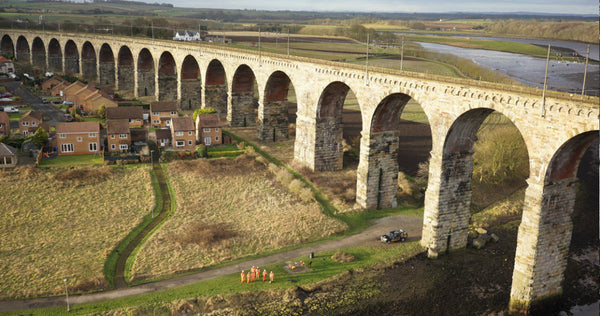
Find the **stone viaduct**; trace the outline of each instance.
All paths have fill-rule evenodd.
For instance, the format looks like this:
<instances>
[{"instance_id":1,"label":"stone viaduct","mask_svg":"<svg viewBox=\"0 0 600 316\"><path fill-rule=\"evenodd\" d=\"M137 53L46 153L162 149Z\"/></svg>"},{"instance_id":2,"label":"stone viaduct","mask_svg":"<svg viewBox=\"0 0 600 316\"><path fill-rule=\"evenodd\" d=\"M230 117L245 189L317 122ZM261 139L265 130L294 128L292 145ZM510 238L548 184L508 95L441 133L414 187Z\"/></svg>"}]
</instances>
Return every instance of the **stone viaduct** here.
<instances>
[{"instance_id":1,"label":"stone viaduct","mask_svg":"<svg viewBox=\"0 0 600 316\"><path fill-rule=\"evenodd\" d=\"M512 121L522 135L528 151L530 169L521 224L519 228L510 304L511 310L526 313L561 295L563 278L572 231L571 215L575 199L577 169L583 153L599 136L599 117L598 98L580 98L548 91L544 101L540 90L521 88L488 83L359 66L191 43L73 33L34 32L23 30L1 30L1 54L15 56L18 61L31 63L36 67L79 76L96 83L140 97L147 96L157 100L178 100L182 109L211 106L227 117L230 126L256 125L259 139L269 141L288 138L288 91L294 89L297 106L297 117L294 159L314 170L339 170L342 166L342 133L341 110L348 91L352 91L359 102L362 120L360 155L357 178L357 203L366 210L393 206L397 188L399 136L398 123L405 104L412 98L418 102L429 119L432 138L428 187L426 195L422 242L431 257L466 246L470 209L475 134L483 120L496 110Z\"/></svg>"}]
</instances>

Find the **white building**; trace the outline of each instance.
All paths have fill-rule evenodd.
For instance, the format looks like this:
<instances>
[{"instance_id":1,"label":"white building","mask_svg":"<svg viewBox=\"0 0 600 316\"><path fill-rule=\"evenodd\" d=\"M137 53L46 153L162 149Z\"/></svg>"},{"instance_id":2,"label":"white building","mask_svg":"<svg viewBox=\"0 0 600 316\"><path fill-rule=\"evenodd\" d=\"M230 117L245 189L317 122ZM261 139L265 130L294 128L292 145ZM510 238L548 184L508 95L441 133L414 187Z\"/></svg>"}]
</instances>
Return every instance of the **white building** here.
<instances>
[{"instance_id":1,"label":"white building","mask_svg":"<svg viewBox=\"0 0 600 316\"><path fill-rule=\"evenodd\" d=\"M176 32L175 37L174 35L173 40L186 41L199 41L201 40L199 32L190 32L186 31L182 33Z\"/></svg>"}]
</instances>

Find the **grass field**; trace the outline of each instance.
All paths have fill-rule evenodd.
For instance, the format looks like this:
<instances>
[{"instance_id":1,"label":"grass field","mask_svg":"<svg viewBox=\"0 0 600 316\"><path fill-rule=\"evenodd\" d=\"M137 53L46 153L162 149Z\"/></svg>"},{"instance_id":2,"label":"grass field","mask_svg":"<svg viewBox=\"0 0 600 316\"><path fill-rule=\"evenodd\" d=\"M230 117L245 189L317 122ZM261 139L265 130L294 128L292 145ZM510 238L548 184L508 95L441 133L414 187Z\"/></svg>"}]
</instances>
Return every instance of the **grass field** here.
<instances>
[{"instance_id":1,"label":"grass field","mask_svg":"<svg viewBox=\"0 0 600 316\"><path fill-rule=\"evenodd\" d=\"M117 168L107 167L38 170L34 168L18 169L12 172L0 172L0 194L3 204L0 216L0 299L31 297L64 293L63 278L67 278L70 291L75 292L89 291L106 287L102 271L106 257L116 244L150 211L152 194L148 169L144 167Z\"/></svg>"},{"instance_id":2,"label":"grass field","mask_svg":"<svg viewBox=\"0 0 600 316\"><path fill-rule=\"evenodd\" d=\"M102 165L103 161L103 157L100 155L73 155L71 156L59 156L55 158L51 159L42 159L40 165L40 166L45 167L61 167L84 166L97 166Z\"/></svg>"},{"instance_id":3,"label":"grass field","mask_svg":"<svg viewBox=\"0 0 600 316\"><path fill-rule=\"evenodd\" d=\"M228 159L184 161L171 162L167 167L173 186L177 203L177 209L169 220L139 251L132 273L134 280L154 278L209 266L243 257L271 251L281 248L323 238L346 229L345 225L322 214L319 205L315 202L305 204L289 192L283 190L271 180L266 167L251 156L242 156L232 160Z\"/></svg>"}]
</instances>

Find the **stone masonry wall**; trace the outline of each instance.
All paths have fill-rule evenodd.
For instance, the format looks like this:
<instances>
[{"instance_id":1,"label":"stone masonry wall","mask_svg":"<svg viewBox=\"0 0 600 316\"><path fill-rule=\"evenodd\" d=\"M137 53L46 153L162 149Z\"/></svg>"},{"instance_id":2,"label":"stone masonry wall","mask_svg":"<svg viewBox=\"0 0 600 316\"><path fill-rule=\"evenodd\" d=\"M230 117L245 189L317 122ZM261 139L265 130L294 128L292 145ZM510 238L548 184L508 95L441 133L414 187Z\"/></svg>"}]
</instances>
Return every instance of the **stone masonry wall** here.
<instances>
[{"instance_id":1,"label":"stone masonry wall","mask_svg":"<svg viewBox=\"0 0 600 316\"><path fill-rule=\"evenodd\" d=\"M259 115L258 130L258 138L262 141L270 141L287 140L289 137L288 124L288 106L289 102L285 101L273 101L264 103L263 112Z\"/></svg>"},{"instance_id":2,"label":"stone masonry wall","mask_svg":"<svg viewBox=\"0 0 600 316\"><path fill-rule=\"evenodd\" d=\"M357 177L357 185L363 189L357 191L357 203L362 207L368 209L377 209L381 208L392 207L396 202L398 174L399 167L397 162L399 146L399 137L398 132L392 131L378 133L372 134L369 140L364 140L369 143L361 146L361 163L359 165Z\"/></svg>"},{"instance_id":3,"label":"stone masonry wall","mask_svg":"<svg viewBox=\"0 0 600 316\"><path fill-rule=\"evenodd\" d=\"M228 114L228 120L230 126L256 126L257 122L257 111L258 105L256 100L254 99L253 92L233 92L231 98L232 110Z\"/></svg>"},{"instance_id":4,"label":"stone masonry wall","mask_svg":"<svg viewBox=\"0 0 600 316\"><path fill-rule=\"evenodd\" d=\"M548 303L549 300L559 299L562 292L561 284L564 278L573 226L571 215L573 211L576 195L576 179L571 178L561 180L544 186L540 184L530 182L526 194L522 219L519 229L514 271L511 292L510 307L511 311L524 313L535 312L536 308Z\"/></svg>"},{"instance_id":5,"label":"stone masonry wall","mask_svg":"<svg viewBox=\"0 0 600 316\"><path fill-rule=\"evenodd\" d=\"M44 51L40 51L40 52L33 51L32 54L32 59L33 65L41 68L44 69L46 68L46 55Z\"/></svg>"},{"instance_id":6,"label":"stone masonry wall","mask_svg":"<svg viewBox=\"0 0 600 316\"><path fill-rule=\"evenodd\" d=\"M84 59L82 63L82 76L88 79L89 79L93 80L97 78L97 74L96 61L95 59Z\"/></svg>"},{"instance_id":7,"label":"stone masonry wall","mask_svg":"<svg viewBox=\"0 0 600 316\"><path fill-rule=\"evenodd\" d=\"M227 115L227 87L226 83L221 85L205 85L205 97L204 103L205 101L204 107L211 107L218 111L219 115L223 117Z\"/></svg>"},{"instance_id":8,"label":"stone masonry wall","mask_svg":"<svg viewBox=\"0 0 600 316\"><path fill-rule=\"evenodd\" d=\"M155 76L153 70L146 70L138 69L138 96L142 97L145 96L155 96Z\"/></svg>"},{"instance_id":9,"label":"stone masonry wall","mask_svg":"<svg viewBox=\"0 0 600 316\"><path fill-rule=\"evenodd\" d=\"M101 62L99 65L99 70L100 78L99 83L102 85L112 86L114 89L115 81L115 66L114 62Z\"/></svg>"},{"instance_id":10,"label":"stone masonry wall","mask_svg":"<svg viewBox=\"0 0 600 316\"><path fill-rule=\"evenodd\" d=\"M52 54L48 56L48 65L50 70L58 72L62 72L62 56L57 54L53 55Z\"/></svg>"},{"instance_id":11,"label":"stone masonry wall","mask_svg":"<svg viewBox=\"0 0 600 316\"><path fill-rule=\"evenodd\" d=\"M342 142L343 136L343 127L339 118L334 117L316 118L315 150L314 157L315 164L314 169L319 171L340 170L343 166L343 146Z\"/></svg>"},{"instance_id":12,"label":"stone masonry wall","mask_svg":"<svg viewBox=\"0 0 600 316\"><path fill-rule=\"evenodd\" d=\"M77 57L65 57L64 62L64 67L65 67L64 71L68 74L72 75L74 74L78 74L80 70L79 67L79 62Z\"/></svg>"},{"instance_id":13,"label":"stone masonry wall","mask_svg":"<svg viewBox=\"0 0 600 316\"><path fill-rule=\"evenodd\" d=\"M201 82L197 79L181 79L181 95L180 108L185 110L201 108Z\"/></svg>"},{"instance_id":14,"label":"stone masonry wall","mask_svg":"<svg viewBox=\"0 0 600 316\"><path fill-rule=\"evenodd\" d=\"M119 90L124 92L133 91L134 89L134 69L133 65L129 66L122 65L118 67L118 76Z\"/></svg>"},{"instance_id":15,"label":"stone masonry wall","mask_svg":"<svg viewBox=\"0 0 600 316\"><path fill-rule=\"evenodd\" d=\"M470 205L472 193L471 182L473 167L473 161L472 152L448 154L441 159L432 157L430 165L430 178L426 196L422 245L429 248L428 253L429 257L434 258L444 251L466 247L467 241L468 226L470 215Z\"/></svg>"},{"instance_id":16,"label":"stone masonry wall","mask_svg":"<svg viewBox=\"0 0 600 316\"><path fill-rule=\"evenodd\" d=\"M177 75L171 75L161 74L158 79L159 89L159 96L158 101L172 101L177 100Z\"/></svg>"}]
</instances>

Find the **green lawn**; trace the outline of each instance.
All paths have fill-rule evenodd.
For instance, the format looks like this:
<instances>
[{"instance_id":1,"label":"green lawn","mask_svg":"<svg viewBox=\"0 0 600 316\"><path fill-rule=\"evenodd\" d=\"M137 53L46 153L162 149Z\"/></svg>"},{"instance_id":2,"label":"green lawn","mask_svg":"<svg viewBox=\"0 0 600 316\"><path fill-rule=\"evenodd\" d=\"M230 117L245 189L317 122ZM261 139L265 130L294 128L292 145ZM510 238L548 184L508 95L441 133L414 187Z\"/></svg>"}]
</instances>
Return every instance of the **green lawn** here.
<instances>
[{"instance_id":1,"label":"green lawn","mask_svg":"<svg viewBox=\"0 0 600 316\"><path fill-rule=\"evenodd\" d=\"M54 159L43 159L40 164L40 166L45 167L69 167L73 166L94 165L102 165L103 161L103 156L99 155L82 155L64 156L60 156Z\"/></svg>"}]
</instances>

